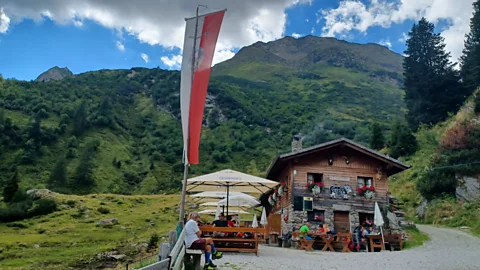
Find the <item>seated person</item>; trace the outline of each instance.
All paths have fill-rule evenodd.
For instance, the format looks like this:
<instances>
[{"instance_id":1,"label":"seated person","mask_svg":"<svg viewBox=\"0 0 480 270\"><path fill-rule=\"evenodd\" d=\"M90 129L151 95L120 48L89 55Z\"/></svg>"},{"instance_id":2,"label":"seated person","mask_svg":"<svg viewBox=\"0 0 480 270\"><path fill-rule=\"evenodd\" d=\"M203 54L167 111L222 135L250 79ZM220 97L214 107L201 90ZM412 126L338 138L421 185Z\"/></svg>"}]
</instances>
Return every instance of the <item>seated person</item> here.
<instances>
[{"instance_id":1,"label":"seated person","mask_svg":"<svg viewBox=\"0 0 480 270\"><path fill-rule=\"evenodd\" d=\"M201 234L197 223L200 219L200 215L195 212L190 213L190 218L187 222L184 229L185 231L185 245L187 249L199 249L205 251L205 263L204 270L212 270L216 268L216 266L212 260L219 259L223 256L222 252L218 252L215 248L212 238L200 238Z\"/></svg>"},{"instance_id":2,"label":"seated person","mask_svg":"<svg viewBox=\"0 0 480 270\"><path fill-rule=\"evenodd\" d=\"M219 215L219 219L214 221L213 222L213 227L227 227L228 225L228 223L223 213L220 213ZM223 232L214 232L213 235L214 238L221 238L226 236L227 235Z\"/></svg>"},{"instance_id":3,"label":"seated person","mask_svg":"<svg viewBox=\"0 0 480 270\"><path fill-rule=\"evenodd\" d=\"M312 240L314 239L307 234L310 234L311 232L310 230L311 224L307 222L307 223L300 228L300 236L301 238L305 238L307 240Z\"/></svg>"}]
</instances>

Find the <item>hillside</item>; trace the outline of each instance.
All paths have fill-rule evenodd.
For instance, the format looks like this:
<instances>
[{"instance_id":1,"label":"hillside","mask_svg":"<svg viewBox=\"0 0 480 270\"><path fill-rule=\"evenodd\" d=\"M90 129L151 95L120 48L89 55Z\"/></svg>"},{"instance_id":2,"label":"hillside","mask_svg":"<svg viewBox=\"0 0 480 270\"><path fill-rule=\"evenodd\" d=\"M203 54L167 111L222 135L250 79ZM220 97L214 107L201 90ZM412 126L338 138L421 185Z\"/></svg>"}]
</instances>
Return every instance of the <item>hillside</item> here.
<instances>
[{"instance_id":1,"label":"hillside","mask_svg":"<svg viewBox=\"0 0 480 270\"><path fill-rule=\"evenodd\" d=\"M160 243L165 236L168 240L168 231L175 227L178 217L175 211L179 198L175 196L156 195L152 196L126 196L106 194L99 195L95 194L87 196L63 195L54 196L58 206L58 210L50 214L29 219L23 221L0 224L0 230L3 234L0 238L0 269L66 269L70 267L77 269L101 269L114 268L118 265L119 269L124 269L125 263L131 260L148 256L147 249L149 240L154 233L158 234ZM116 218L117 222L111 225L98 225L98 221ZM152 253L157 254L155 249Z\"/></svg>"},{"instance_id":2,"label":"hillside","mask_svg":"<svg viewBox=\"0 0 480 270\"><path fill-rule=\"evenodd\" d=\"M100 70L43 82L37 81L30 82L0 79L0 126L3 132L0 138L0 188L17 170L23 187L32 188L48 187L58 191L70 193L97 193L148 194L176 190L180 187L182 145L179 104L179 72L156 69L134 68L128 70ZM289 150L292 134L302 134L307 145L339 137L346 137L365 144L369 139L369 128L372 122L379 122L387 131L392 119L403 116L404 106L400 89L402 57L381 46L372 44L360 45L332 39L309 36L301 39L286 38L265 44L260 43L244 48L232 59L216 66L209 86L201 145L200 165L191 167L191 176L226 168L262 175L275 155Z\"/></svg>"},{"instance_id":3,"label":"hillside","mask_svg":"<svg viewBox=\"0 0 480 270\"><path fill-rule=\"evenodd\" d=\"M458 195L459 190L464 188L463 177L480 179L480 167L478 163L480 159L480 93L478 89L475 95L469 98L463 107L446 121L429 128L424 126L417 132L416 136L419 143L419 150L405 161L410 164L414 164L413 168L390 178L390 187L392 194L405 203L405 210L407 215L419 222L438 224L455 227L467 226L475 234L480 235L480 197L467 201ZM422 191L429 201L422 197ZM423 213L418 211L423 208ZM424 216L419 216L420 212Z\"/></svg>"}]
</instances>

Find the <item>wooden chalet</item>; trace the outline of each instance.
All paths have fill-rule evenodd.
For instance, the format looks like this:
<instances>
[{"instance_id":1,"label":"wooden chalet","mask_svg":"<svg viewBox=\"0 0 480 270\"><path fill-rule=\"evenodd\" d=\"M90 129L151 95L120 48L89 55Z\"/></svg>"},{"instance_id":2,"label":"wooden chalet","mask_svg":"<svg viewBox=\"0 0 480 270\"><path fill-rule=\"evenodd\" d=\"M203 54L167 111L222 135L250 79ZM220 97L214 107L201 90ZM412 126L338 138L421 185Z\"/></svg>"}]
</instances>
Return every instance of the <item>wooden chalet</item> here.
<instances>
[{"instance_id":1,"label":"wooden chalet","mask_svg":"<svg viewBox=\"0 0 480 270\"><path fill-rule=\"evenodd\" d=\"M408 169L408 165L345 138L331 141L308 148L302 149L302 140L295 136L292 143L292 152L278 156L271 165L267 174L268 179L283 183L283 194L273 201L273 213L280 214L289 230L296 229L307 221L314 225L327 224L338 232L351 232L362 222L366 220L373 220L374 206L375 200L381 205L387 204L389 198L388 177ZM318 188L308 189L307 184L317 183Z\"/></svg>"}]
</instances>

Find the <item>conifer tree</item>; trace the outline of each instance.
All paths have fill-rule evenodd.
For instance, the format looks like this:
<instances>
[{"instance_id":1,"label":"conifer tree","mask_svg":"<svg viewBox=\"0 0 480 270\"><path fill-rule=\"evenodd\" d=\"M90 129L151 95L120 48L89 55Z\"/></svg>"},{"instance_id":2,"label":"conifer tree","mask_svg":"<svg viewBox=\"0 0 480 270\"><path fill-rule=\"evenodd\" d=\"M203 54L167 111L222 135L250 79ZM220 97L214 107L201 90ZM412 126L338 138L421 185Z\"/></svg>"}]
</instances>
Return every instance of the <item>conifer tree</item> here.
<instances>
[{"instance_id":1,"label":"conifer tree","mask_svg":"<svg viewBox=\"0 0 480 270\"><path fill-rule=\"evenodd\" d=\"M381 127L378 123L374 123L371 130L370 147L373 149L378 150L382 149L385 145L385 141L383 133Z\"/></svg>"},{"instance_id":2,"label":"conifer tree","mask_svg":"<svg viewBox=\"0 0 480 270\"><path fill-rule=\"evenodd\" d=\"M87 114L86 103L84 100L79 106L75 112L74 119L74 127L73 134L77 136L81 135L88 126Z\"/></svg>"},{"instance_id":3,"label":"conifer tree","mask_svg":"<svg viewBox=\"0 0 480 270\"><path fill-rule=\"evenodd\" d=\"M67 162L66 158L62 156L57 161L51 173L49 178L48 183L49 188L55 190L59 190L67 186L68 175L67 174Z\"/></svg>"},{"instance_id":4,"label":"conifer tree","mask_svg":"<svg viewBox=\"0 0 480 270\"><path fill-rule=\"evenodd\" d=\"M473 3L473 10L474 8L473 16L470 21L470 32L466 36L464 49L461 58L461 73L464 85L471 93L478 87L480 87L480 0L478 0Z\"/></svg>"},{"instance_id":5,"label":"conifer tree","mask_svg":"<svg viewBox=\"0 0 480 270\"><path fill-rule=\"evenodd\" d=\"M18 171L15 169L14 175L10 179L7 183L3 190L4 203L5 202L9 203L13 199L15 194L18 190L19 186L19 180Z\"/></svg>"},{"instance_id":6,"label":"conifer tree","mask_svg":"<svg viewBox=\"0 0 480 270\"><path fill-rule=\"evenodd\" d=\"M442 121L447 117L449 112L456 112L468 95L460 80L459 72L454 69L455 64L449 61L450 53L445 52L445 47L444 38L434 32L434 24L430 23L423 17L418 23L413 25L407 41L407 49L405 52L406 56L403 63L405 80L404 85L406 93L405 99L408 110L407 118L409 126L416 131L420 123L433 124Z\"/></svg>"},{"instance_id":7,"label":"conifer tree","mask_svg":"<svg viewBox=\"0 0 480 270\"><path fill-rule=\"evenodd\" d=\"M415 137L410 130L407 125L399 121L395 121L392 130L390 141L389 155L393 157L393 158L397 158L401 156L405 156L413 154L417 148L417 142Z\"/></svg>"}]
</instances>

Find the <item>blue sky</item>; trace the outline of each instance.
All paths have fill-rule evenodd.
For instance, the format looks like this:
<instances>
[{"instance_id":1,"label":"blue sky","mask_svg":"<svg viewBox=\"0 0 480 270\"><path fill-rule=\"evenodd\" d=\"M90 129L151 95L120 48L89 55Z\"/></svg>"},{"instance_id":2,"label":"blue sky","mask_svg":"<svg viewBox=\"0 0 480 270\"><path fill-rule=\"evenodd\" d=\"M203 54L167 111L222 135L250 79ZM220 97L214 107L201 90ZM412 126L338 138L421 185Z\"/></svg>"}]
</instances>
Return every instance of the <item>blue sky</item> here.
<instances>
[{"instance_id":1,"label":"blue sky","mask_svg":"<svg viewBox=\"0 0 480 270\"><path fill-rule=\"evenodd\" d=\"M158 67L175 70L179 67L183 34L184 18L193 14L196 1L179 0L180 4L159 0L142 0L136 5L126 0L111 1L101 6L92 0L66 0L62 1L40 0L34 2L9 0L0 0L0 73L3 77L30 80L34 79L42 72L54 66L67 67L75 74L97 69L128 69L132 67ZM290 0L245 0L246 7L239 6L236 0L215 1L205 0L213 9L225 5L228 9L217 48L215 63L233 56L241 47L249 45L259 40L264 41L274 40L286 35L303 36L311 34L318 36L331 36L357 43L379 43L402 55L405 48L403 35L408 32L414 22L422 16L437 23L437 29L446 37L447 49L451 50L455 60L461 52L463 36L468 30L468 20L471 13L471 0L431 0L429 5L419 5L417 0L390 1L386 0L369 1L299 0L294 3ZM446 11L437 7L441 4L443 9L449 9L450 4L456 8ZM252 2L249 8L247 2Z\"/></svg>"}]
</instances>

